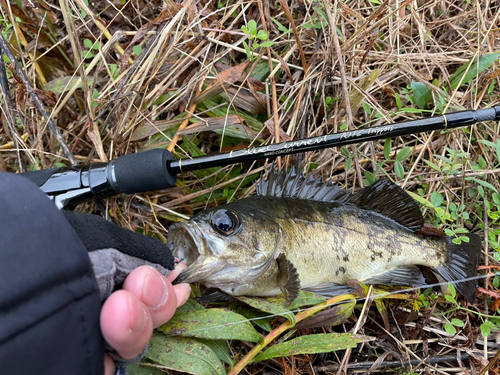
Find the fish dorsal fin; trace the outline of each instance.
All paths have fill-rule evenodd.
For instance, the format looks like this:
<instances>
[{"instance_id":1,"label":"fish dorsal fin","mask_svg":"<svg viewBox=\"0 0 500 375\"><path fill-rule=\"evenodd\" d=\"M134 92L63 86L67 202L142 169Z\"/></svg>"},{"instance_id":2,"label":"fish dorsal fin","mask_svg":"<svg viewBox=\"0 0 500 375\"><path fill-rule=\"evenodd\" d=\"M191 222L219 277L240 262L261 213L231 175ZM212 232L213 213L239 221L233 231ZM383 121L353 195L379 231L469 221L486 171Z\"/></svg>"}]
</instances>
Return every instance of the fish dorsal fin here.
<instances>
[{"instance_id":1,"label":"fish dorsal fin","mask_svg":"<svg viewBox=\"0 0 500 375\"><path fill-rule=\"evenodd\" d=\"M277 282L286 300L288 306L299 296L301 286L300 285L300 280L298 272L293 264L286 258L285 254L281 253L276 260L278 268L278 273Z\"/></svg>"},{"instance_id":2,"label":"fish dorsal fin","mask_svg":"<svg viewBox=\"0 0 500 375\"><path fill-rule=\"evenodd\" d=\"M424 221L419 207L415 200L397 185L387 180L379 180L374 183L364 188L354 195L345 196L342 202L352 204L356 206L370 211L374 211L414 232L418 231L424 226Z\"/></svg>"},{"instance_id":3,"label":"fish dorsal fin","mask_svg":"<svg viewBox=\"0 0 500 375\"><path fill-rule=\"evenodd\" d=\"M338 201L346 195L337 185L330 182L323 182L321 178L315 179L310 173L307 177L303 174L296 171L294 166L288 172L284 165L280 171L276 171L274 161L270 169L267 180L266 181L262 172L259 182L256 189L257 196L263 196L281 198L289 198L310 200L327 202Z\"/></svg>"}]
</instances>

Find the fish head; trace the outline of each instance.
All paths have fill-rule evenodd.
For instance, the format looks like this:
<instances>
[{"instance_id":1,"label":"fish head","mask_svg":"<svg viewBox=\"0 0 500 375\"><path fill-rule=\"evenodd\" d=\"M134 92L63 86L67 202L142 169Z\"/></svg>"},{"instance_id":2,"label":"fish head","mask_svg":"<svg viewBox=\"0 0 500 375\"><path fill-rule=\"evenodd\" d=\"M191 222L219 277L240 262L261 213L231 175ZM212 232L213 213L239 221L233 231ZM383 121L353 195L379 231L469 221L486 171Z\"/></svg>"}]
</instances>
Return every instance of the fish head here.
<instances>
[{"instance_id":1,"label":"fish head","mask_svg":"<svg viewBox=\"0 0 500 375\"><path fill-rule=\"evenodd\" d=\"M231 285L253 282L269 268L273 259L277 256L276 251L279 245L282 231L280 225L256 205L245 204L245 200L203 211L187 221L175 224L169 229L168 244L172 247L174 256L185 261L188 267L179 274L175 282L200 282L210 287L222 288Z\"/></svg>"}]
</instances>

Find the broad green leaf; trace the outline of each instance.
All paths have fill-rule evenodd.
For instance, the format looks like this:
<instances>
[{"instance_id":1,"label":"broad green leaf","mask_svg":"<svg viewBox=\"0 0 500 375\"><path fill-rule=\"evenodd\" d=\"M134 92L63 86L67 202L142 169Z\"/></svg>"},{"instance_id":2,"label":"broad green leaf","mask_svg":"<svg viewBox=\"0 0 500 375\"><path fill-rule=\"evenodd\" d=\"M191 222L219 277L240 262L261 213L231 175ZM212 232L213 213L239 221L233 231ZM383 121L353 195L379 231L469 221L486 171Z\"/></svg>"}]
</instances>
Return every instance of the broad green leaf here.
<instances>
[{"instance_id":1,"label":"broad green leaf","mask_svg":"<svg viewBox=\"0 0 500 375\"><path fill-rule=\"evenodd\" d=\"M331 333L329 334L313 334L292 339L285 342L274 345L254 358L254 362L266 360L271 358L302 354L309 354L324 353L356 347L358 343L366 342L374 340L375 338L365 336L346 333L341 334L337 333Z\"/></svg>"},{"instance_id":2,"label":"broad green leaf","mask_svg":"<svg viewBox=\"0 0 500 375\"><path fill-rule=\"evenodd\" d=\"M399 151L396 157L396 160L401 162L405 160L409 155L411 151L411 148L409 147L405 147Z\"/></svg>"},{"instance_id":3,"label":"broad green leaf","mask_svg":"<svg viewBox=\"0 0 500 375\"><path fill-rule=\"evenodd\" d=\"M431 194L431 202L434 206L435 207L440 207L444 200L443 195L436 191Z\"/></svg>"},{"instance_id":4,"label":"broad green leaf","mask_svg":"<svg viewBox=\"0 0 500 375\"><path fill-rule=\"evenodd\" d=\"M457 332L456 328L451 323L447 323L444 327L447 333L449 333L451 335L455 335Z\"/></svg>"},{"instance_id":5,"label":"broad green leaf","mask_svg":"<svg viewBox=\"0 0 500 375\"><path fill-rule=\"evenodd\" d=\"M257 34L257 38L263 41L266 41L268 37L268 35L266 31L264 30L259 30Z\"/></svg>"},{"instance_id":6,"label":"broad green leaf","mask_svg":"<svg viewBox=\"0 0 500 375\"><path fill-rule=\"evenodd\" d=\"M455 298L456 296L456 290L453 284L452 283L448 283L448 289L452 297Z\"/></svg>"},{"instance_id":7,"label":"broad green leaf","mask_svg":"<svg viewBox=\"0 0 500 375\"><path fill-rule=\"evenodd\" d=\"M84 46L88 49L91 49L93 45L93 42L89 39L84 39L83 42Z\"/></svg>"},{"instance_id":8,"label":"broad green leaf","mask_svg":"<svg viewBox=\"0 0 500 375\"><path fill-rule=\"evenodd\" d=\"M267 61L263 62L261 62L256 65L251 74L253 76L259 80L264 82L265 78L269 75L269 65ZM277 65L278 64L274 63L273 66Z\"/></svg>"},{"instance_id":9,"label":"broad green leaf","mask_svg":"<svg viewBox=\"0 0 500 375\"><path fill-rule=\"evenodd\" d=\"M500 195L497 193L493 193L492 196L493 200L497 206L500 206Z\"/></svg>"},{"instance_id":10,"label":"broad green leaf","mask_svg":"<svg viewBox=\"0 0 500 375\"><path fill-rule=\"evenodd\" d=\"M389 159L392 147L392 142L391 138L387 138L384 145L384 156L387 161Z\"/></svg>"},{"instance_id":11,"label":"broad green leaf","mask_svg":"<svg viewBox=\"0 0 500 375\"><path fill-rule=\"evenodd\" d=\"M292 302L288 308L293 311L293 310L301 308L307 306L313 306L321 303L326 301L326 299L321 297L320 297L314 293L306 291L301 290L299 296Z\"/></svg>"},{"instance_id":12,"label":"broad green leaf","mask_svg":"<svg viewBox=\"0 0 500 375\"><path fill-rule=\"evenodd\" d=\"M480 328L481 330L482 336L489 336L491 332L491 329L496 329L496 325L490 321L485 321L485 322L481 324Z\"/></svg>"},{"instance_id":13,"label":"broad green leaf","mask_svg":"<svg viewBox=\"0 0 500 375\"><path fill-rule=\"evenodd\" d=\"M226 341L222 340L197 339L197 342L198 341L210 347L213 351L218 357L218 358L229 365L233 365L233 361L228 349Z\"/></svg>"},{"instance_id":14,"label":"broad green leaf","mask_svg":"<svg viewBox=\"0 0 500 375\"><path fill-rule=\"evenodd\" d=\"M247 297L241 296L236 298L237 299L261 311L267 312L276 315L282 316L289 320L294 326L295 323L295 316L288 308L284 307L286 303L284 297L263 298L253 297Z\"/></svg>"},{"instance_id":15,"label":"broad green leaf","mask_svg":"<svg viewBox=\"0 0 500 375\"><path fill-rule=\"evenodd\" d=\"M194 300L192 299L188 299L182 306L178 307L174 316L178 315L185 314L192 311L205 310L205 308L200 304Z\"/></svg>"},{"instance_id":16,"label":"broad green leaf","mask_svg":"<svg viewBox=\"0 0 500 375\"><path fill-rule=\"evenodd\" d=\"M137 56L139 56L142 52L142 46L140 45L135 45L132 50L133 50L133 53Z\"/></svg>"},{"instance_id":17,"label":"broad green leaf","mask_svg":"<svg viewBox=\"0 0 500 375\"><path fill-rule=\"evenodd\" d=\"M415 200L419 203L429 208L434 208L434 206L431 202L419 195L413 192L409 191L406 192Z\"/></svg>"},{"instance_id":18,"label":"broad green leaf","mask_svg":"<svg viewBox=\"0 0 500 375\"><path fill-rule=\"evenodd\" d=\"M226 373L224 366L220 360L210 347L193 338L171 337L160 335L156 335L151 338L146 356L149 359L169 369L199 375L225 375Z\"/></svg>"},{"instance_id":19,"label":"broad green leaf","mask_svg":"<svg viewBox=\"0 0 500 375\"><path fill-rule=\"evenodd\" d=\"M478 184L483 186L497 193L499 193L499 192L496 187L495 187L491 184L487 182L474 177L470 178L464 178L467 180L471 180L477 183Z\"/></svg>"},{"instance_id":20,"label":"broad green leaf","mask_svg":"<svg viewBox=\"0 0 500 375\"><path fill-rule=\"evenodd\" d=\"M271 332L272 330L270 323L274 318L269 316L269 314L262 312L250 307L244 306L246 307L238 307L234 308L235 312L242 315L251 320L251 323L255 325L268 332Z\"/></svg>"},{"instance_id":21,"label":"broad green leaf","mask_svg":"<svg viewBox=\"0 0 500 375\"><path fill-rule=\"evenodd\" d=\"M435 164L428 160L424 159L423 161L430 166L430 167L439 172L441 172L441 170L439 166Z\"/></svg>"},{"instance_id":22,"label":"broad green leaf","mask_svg":"<svg viewBox=\"0 0 500 375\"><path fill-rule=\"evenodd\" d=\"M351 168L353 161L351 157L347 158L347 159L345 163L344 168L345 171L349 171L350 167Z\"/></svg>"},{"instance_id":23,"label":"broad green leaf","mask_svg":"<svg viewBox=\"0 0 500 375\"><path fill-rule=\"evenodd\" d=\"M340 149L341 154L345 157L347 158L350 157L350 154L346 146L342 146Z\"/></svg>"},{"instance_id":24,"label":"broad green leaf","mask_svg":"<svg viewBox=\"0 0 500 375\"><path fill-rule=\"evenodd\" d=\"M493 148L495 147L495 144L493 142L486 140L479 140L478 142L486 145Z\"/></svg>"},{"instance_id":25,"label":"broad green leaf","mask_svg":"<svg viewBox=\"0 0 500 375\"><path fill-rule=\"evenodd\" d=\"M274 41L268 41L264 42L259 45L261 48L265 48L270 47L274 45Z\"/></svg>"},{"instance_id":26,"label":"broad green leaf","mask_svg":"<svg viewBox=\"0 0 500 375\"><path fill-rule=\"evenodd\" d=\"M365 177L367 181L368 186L369 185L377 181L376 174L365 170L364 173Z\"/></svg>"},{"instance_id":27,"label":"broad green leaf","mask_svg":"<svg viewBox=\"0 0 500 375\"><path fill-rule=\"evenodd\" d=\"M395 93L395 97L397 106L400 111L402 108L402 104L400 96L398 93Z\"/></svg>"},{"instance_id":28,"label":"broad green leaf","mask_svg":"<svg viewBox=\"0 0 500 375\"><path fill-rule=\"evenodd\" d=\"M283 33L287 33L291 32L291 30L287 28L279 22L274 18L271 18L271 19L277 26L279 31Z\"/></svg>"},{"instance_id":29,"label":"broad green leaf","mask_svg":"<svg viewBox=\"0 0 500 375\"><path fill-rule=\"evenodd\" d=\"M461 85L465 84L469 82L482 72L487 69L500 57L500 53L493 53L479 56L470 61L462 66L450 77L450 81L452 89L454 90Z\"/></svg>"},{"instance_id":30,"label":"broad green leaf","mask_svg":"<svg viewBox=\"0 0 500 375\"><path fill-rule=\"evenodd\" d=\"M451 303L455 304L457 303L455 299L455 298L450 295L446 295L444 296L447 301Z\"/></svg>"},{"instance_id":31,"label":"broad green leaf","mask_svg":"<svg viewBox=\"0 0 500 375\"><path fill-rule=\"evenodd\" d=\"M398 161L396 161L394 165L394 170L396 175L399 179L403 179L404 177L404 173L405 173L403 165Z\"/></svg>"},{"instance_id":32,"label":"broad green leaf","mask_svg":"<svg viewBox=\"0 0 500 375\"><path fill-rule=\"evenodd\" d=\"M136 364L132 365L128 365L126 366L128 371L130 375L164 375L164 371L163 373L160 369L150 366L146 366L141 364Z\"/></svg>"},{"instance_id":33,"label":"broad green leaf","mask_svg":"<svg viewBox=\"0 0 500 375\"><path fill-rule=\"evenodd\" d=\"M416 113L421 114L425 111L420 110L422 109L411 108L413 107L410 107L406 108L402 108L401 110L402 112L411 113Z\"/></svg>"},{"instance_id":34,"label":"broad green leaf","mask_svg":"<svg viewBox=\"0 0 500 375\"><path fill-rule=\"evenodd\" d=\"M250 20L248 23L248 29L252 35L255 34L256 34L257 26L256 21L254 20Z\"/></svg>"},{"instance_id":35,"label":"broad green leaf","mask_svg":"<svg viewBox=\"0 0 500 375\"><path fill-rule=\"evenodd\" d=\"M218 308L211 309L192 311L185 314L175 316L169 321L157 329L169 335L194 337L210 339L236 340L257 342L262 338L244 316L233 312Z\"/></svg>"},{"instance_id":36,"label":"broad green leaf","mask_svg":"<svg viewBox=\"0 0 500 375\"><path fill-rule=\"evenodd\" d=\"M82 81L78 82L80 77L66 76L64 77L60 77L53 80L47 83L44 87L44 91L51 91L57 94L61 94L62 93L70 90L73 86L77 85L77 88L83 88ZM93 81L93 76L87 76L87 82L89 87Z\"/></svg>"},{"instance_id":37,"label":"broad green leaf","mask_svg":"<svg viewBox=\"0 0 500 375\"><path fill-rule=\"evenodd\" d=\"M243 42L242 42L248 58L251 59L253 56L251 51L248 45L244 40Z\"/></svg>"},{"instance_id":38,"label":"broad green leaf","mask_svg":"<svg viewBox=\"0 0 500 375\"><path fill-rule=\"evenodd\" d=\"M427 105L428 103L432 98L432 94L428 87L424 84L420 82L411 82L411 87L414 95L413 95L415 102L417 105L419 109L427 109Z\"/></svg>"},{"instance_id":39,"label":"broad green leaf","mask_svg":"<svg viewBox=\"0 0 500 375\"><path fill-rule=\"evenodd\" d=\"M451 320L451 324L452 324L457 327L464 327L465 323L461 320L454 318Z\"/></svg>"}]
</instances>

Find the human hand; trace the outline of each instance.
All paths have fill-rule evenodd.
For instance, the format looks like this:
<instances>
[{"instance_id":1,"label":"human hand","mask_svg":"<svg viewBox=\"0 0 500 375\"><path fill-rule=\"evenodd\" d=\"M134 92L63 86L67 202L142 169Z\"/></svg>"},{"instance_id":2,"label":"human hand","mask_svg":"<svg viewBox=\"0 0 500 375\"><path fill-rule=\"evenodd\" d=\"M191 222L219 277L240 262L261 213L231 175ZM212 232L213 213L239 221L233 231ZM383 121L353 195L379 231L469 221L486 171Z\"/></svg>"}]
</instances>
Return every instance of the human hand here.
<instances>
[{"instance_id":1,"label":"human hand","mask_svg":"<svg viewBox=\"0 0 500 375\"><path fill-rule=\"evenodd\" d=\"M155 269L148 266L141 266L130 273L123 284L123 288L111 294L102 306L100 321L102 333L106 341L124 358L134 358L141 352L150 340L153 328L157 327L165 323L174 315L176 308L185 303L190 295L190 285L184 283L173 286L171 283L186 266L182 261L166 278ZM105 354L105 375L113 375L115 371L115 366L112 358Z\"/></svg>"}]
</instances>

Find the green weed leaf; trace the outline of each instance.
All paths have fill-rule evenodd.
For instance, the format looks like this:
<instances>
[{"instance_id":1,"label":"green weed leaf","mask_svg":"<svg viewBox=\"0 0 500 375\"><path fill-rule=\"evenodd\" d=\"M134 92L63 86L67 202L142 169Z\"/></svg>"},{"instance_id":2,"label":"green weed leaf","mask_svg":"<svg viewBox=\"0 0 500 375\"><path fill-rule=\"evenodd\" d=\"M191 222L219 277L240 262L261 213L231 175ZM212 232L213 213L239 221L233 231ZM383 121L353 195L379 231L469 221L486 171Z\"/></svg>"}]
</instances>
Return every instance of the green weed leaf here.
<instances>
[{"instance_id":1,"label":"green weed leaf","mask_svg":"<svg viewBox=\"0 0 500 375\"><path fill-rule=\"evenodd\" d=\"M435 170L439 172L441 172L441 168L437 165L428 160L425 160L424 158L424 162L428 165Z\"/></svg>"},{"instance_id":2,"label":"green weed leaf","mask_svg":"<svg viewBox=\"0 0 500 375\"><path fill-rule=\"evenodd\" d=\"M451 324L452 324L457 327L464 327L465 323L461 320L454 318L451 320Z\"/></svg>"},{"instance_id":3,"label":"green weed leaf","mask_svg":"<svg viewBox=\"0 0 500 375\"><path fill-rule=\"evenodd\" d=\"M337 333L331 333L329 334L313 334L292 339L282 343L276 344L254 358L254 362L262 361L270 358L281 357L300 354L310 354L323 353L357 347L358 343L371 341L375 339L371 337L346 333L341 334Z\"/></svg>"},{"instance_id":4,"label":"green weed leaf","mask_svg":"<svg viewBox=\"0 0 500 375\"><path fill-rule=\"evenodd\" d=\"M222 309L216 308L211 309L192 311L185 314L176 314L170 321L158 328L158 330L167 334L175 336L185 336L211 339L238 340L254 342L258 342L261 338L247 319L242 315Z\"/></svg>"},{"instance_id":5,"label":"green weed leaf","mask_svg":"<svg viewBox=\"0 0 500 375\"><path fill-rule=\"evenodd\" d=\"M394 165L394 170L396 175L399 179L403 179L404 177L404 172L405 174L404 168L400 161L396 161Z\"/></svg>"},{"instance_id":6,"label":"green weed leaf","mask_svg":"<svg viewBox=\"0 0 500 375\"><path fill-rule=\"evenodd\" d=\"M455 298L456 296L456 290L453 284L449 283L448 285L448 289L452 297Z\"/></svg>"},{"instance_id":7,"label":"green weed leaf","mask_svg":"<svg viewBox=\"0 0 500 375\"><path fill-rule=\"evenodd\" d=\"M251 60L253 59L253 55L248 45L248 44L244 41L242 42L247 55L248 59Z\"/></svg>"},{"instance_id":8,"label":"green weed leaf","mask_svg":"<svg viewBox=\"0 0 500 375\"><path fill-rule=\"evenodd\" d=\"M256 36L257 34L257 25L255 20L250 20L248 23L248 29L250 33L252 36Z\"/></svg>"},{"instance_id":9,"label":"green weed leaf","mask_svg":"<svg viewBox=\"0 0 500 375\"><path fill-rule=\"evenodd\" d=\"M284 317L289 320L292 325L295 325L295 316L288 308L284 307L286 300L282 297L265 298L249 297L245 297L241 296L236 298L237 299L261 311L265 311L274 315L279 315Z\"/></svg>"},{"instance_id":10,"label":"green weed leaf","mask_svg":"<svg viewBox=\"0 0 500 375\"><path fill-rule=\"evenodd\" d=\"M293 310L307 306L313 306L326 301L326 299L322 297L320 297L314 293L301 290L299 295L291 304L288 308L293 311Z\"/></svg>"},{"instance_id":11,"label":"green weed leaf","mask_svg":"<svg viewBox=\"0 0 500 375\"><path fill-rule=\"evenodd\" d=\"M487 182L474 177L472 178L466 178L466 180L471 180L477 183L478 184L483 186L497 193L499 193L499 191L491 184Z\"/></svg>"},{"instance_id":12,"label":"green weed leaf","mask_svg":"<svg viewBox=\"0 0 500 375\"><path fill-rule=\"evenodd\" d=\"M396 160L401 162L405 160L409 155L411 151L411 148L409 147L405 147L400 151L399 151L396 157Z\"/></svg>"},{"instance_id":13,"label":"green weed leaf","mask_svg":"<svg viewBox=\"0 0 500 375\"><path fill-rule=\"evenodd\" d=\"M465 64L456 71L450 78L451 88L454 90L460 86L469 83L473 79L479 74L490 67L500 56L500 53L493 53L480 56ZM470 65L470 67L467 72L467 70Z\"/></svg>"},{"instance_id":14,"label":"green weed leaf","mask_svg":"<svg viewBox=\"0 0 500 375\"><path fill-rule=\"evenodd\" d=\"M401 99L399 94L395 93L395 97L397 106L400 111L402 108L402 104Z\"/></svg>"},{"instance_id":15,"label":"green weed leaf","mask_svg":"<svg viewBox=\"0 0 500 375\"><path fill-rule=\"evenodd\" d=\"M457 303L455 298L450 295L446 295L444 296L446 300L447 301L451 303L455 304Z\"/></svg>"},{"instance_id":16,"label":"green weed leaf","mask_svg":"<svg viewBox=\"0 0 500 375\"><path fill-rule=\"evenodd\" d=\"M340 149L341 154L345 157L347 158L350 157L350 154L346 146L342 146Z\"/></svg>"},{"instance_id":17,"label":"green weed leaf","mask_svg":"<svg viewBox=\"0 0 500 375\"><path fill-rule=\"evenodd\" d=\"M346 161L344 166L344 170L347 171L351 168L353 161L351 157L349 157Z\"/></svg>"},{"instance_id":18,"label":"green weed leaf","mask_svg":"<svg viewBox=\"0 0 500 375\"><path fill-rule=\"evenodd\" d=\"M484 321L486 322L482 323L480 327L482 336L484 336L485 337L490 335L491 331L491 329L496 329L496 325L490 321Z\"/></svg>"},{"instance_id":19,"label":"green weed leaf","mask_svg":"<svg viewBox=\"0 0 500 375\"><path fill-rule=\"evenodd\" d=\"M151 338L146 356L149 359L169 369L199 375L225 375L226 373L224 366L219 358L209 346L197 340L191 338L175 337L169 337L162 335L156 335Z\"/></svg>"},{"instance_id":20,"label":"green weed leaf","mask_svg":"<svg viewBox=\"0 0 500 375\"><path fill-rule=\"evenodd\" d=\"M197 339L199 342L210 347L212 350L217 356L221 360L229 365L233 365L233 361L228 349L228 347L226 341L222 340Z\"/></svg>"},{"instance_id":21,"label":"green weed leaf","mask_svg":"<svg viewBox=\"0 0 500 375\"><path fill-rule=\"evenodd\" d=\"M447 323L444 327L447 333L449 333L450 335L454 335L458 332L457 331L453 324L449 323Z\"/></svg>"},{"instance_id":22,"label":"green weed leaf","mask_svg":"<svg viewBox=\"0 0 500 375\"><path fill-rule=\"evenodd\" d=\"M411 82L411 87L413 91L413 97L418 108L421 109L427 109L427 105L428 103L432 98L432 94L428 87L424 84L419 82Z\"/></svg>"},{"instance_id":23,"label":"green weed leaf","mask_svg":"<svg viewBox=\"0 0 500 375\"><path fill-rule=\"evenodd\" d=\"M443 195L436 191L431 194L431 202L434 206L435 207L440 207L444 200Z\"/></svg>"},{"instance_id":24,"label":"green weed leaf","mask_svg":"<svg viewBox=\"0 0 500 375\"><path fill-rule=\"evenodd\" d=\"M268 36L267 32L264 30L259 30L257 34L257 38L263 41L267 40Z\"/></svg>"},{"instance_id":25,"label":"green weed leaf","mask_svg":"<svg viewBox=\"0 0 500 375\"><path fill-rule=\"evenodd\" d=\"M444 327L444 330L450 334L450 335L455 336L457 332L457 329L450 323L446 323Z\"/></svg>"},{"instance_id":26,"label":"green weed leaf","mask_svg":"<svg viewBox=\"0 0 500 375\"><path fill-rule=\"evenodd\" d=\"M135 45L132 50L133 50L133 53L137 56L139 56L142 52L142 46L140 45Z\"/></svg>"},{"instance_id":27,"label":"green weed leaf","mask_svg":"<svg viewBox=\"0 0 500 375\"><path fill-rule=\"evenodd\" d=\"M84 46L88 49L90 50L92 48L93 44L93 42L89 39L84 39L83 42Z\"/></svg>"},{"instance_id":28,"label":"green weed leaf","mask_svg":"<svg viewBox=\"0 0 500 375\"><path fill-rule=\"evenodd\" d=\"M268 41L261 43L259 46L259 47L264 48L270 47L274 45L274 41Z\"/></svg>"},{"instance_id":29,"label":"green weed leaf","mask_svg":"<svg viewBox=\"0 0 500 375\"><path fill-rule=\"evenodd\" d=\"M164 372L157 368L149 366L144 366L140 364L136 364L132 365L126 365L129 374L132 375L164 375Z\"/></svg>"},{"instance_id":30,"label":"green weed leaf","mask_svg":"<svg viewBox=\"0 0 500 375\"><path fill-rule=\"evenodd\" d=\"M392 142L391 138L389 138L385 141L384 148L384 156L387 161L389 159L392 147Z\"/></svg>"}]
</instances>

